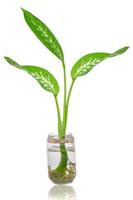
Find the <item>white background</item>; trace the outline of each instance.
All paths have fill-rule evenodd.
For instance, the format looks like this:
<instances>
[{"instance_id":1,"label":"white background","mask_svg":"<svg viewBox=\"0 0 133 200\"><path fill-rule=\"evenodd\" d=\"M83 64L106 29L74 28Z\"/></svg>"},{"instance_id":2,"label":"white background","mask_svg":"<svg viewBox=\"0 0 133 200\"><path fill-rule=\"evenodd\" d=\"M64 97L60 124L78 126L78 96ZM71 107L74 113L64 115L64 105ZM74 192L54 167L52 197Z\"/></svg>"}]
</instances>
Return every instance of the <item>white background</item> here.
<instances>
[{"instance_id":1,"label":"white background","mask_svg":"<svg viewBox=\"0 0 133 200\"><path fill-rule=\"evenodd\" d=\"M100 199L105 200L133 200L133 58L133 34L132 21L133 17L132 6L132 0L114 0L110 1L104 0L69 0L65 1L61 0L24 0L3 0L0 4L0 200L6 200L10 199L19 200L26 200L33 199L44 200L48 199L48 193L53 186L47 176L46 138L49 132L56 132L56 110L53 97L51 94L45 91L27 74L12 67L4 61L3 56L9 56L13 58L21 64L26 64L35 65L46 68L53 73L59 82L61 87L63 82L62 73L62 68L58 59L47 50L37 39L25 23L20 6L32 12L42 20L49 26L60 42L65 54L68 76L68 86L70 83L70 71L73 64L82 56L90 52L113 52L121 47L129 45L130 49L126 53L121 56L109 59L100 64L96 67L87 75L78 79L75 85L71 99L68 126L68 131L73 133L76 139L77 167L77 177L71 186L76 193L76 198L68 190L60 199L79 200L83 199L94 200ZM55 195L50 195L49 199L59 199L59 193ZM62 89L60 95L60 103L62 103L61 99Z\"/></svg>"}]
</instances>

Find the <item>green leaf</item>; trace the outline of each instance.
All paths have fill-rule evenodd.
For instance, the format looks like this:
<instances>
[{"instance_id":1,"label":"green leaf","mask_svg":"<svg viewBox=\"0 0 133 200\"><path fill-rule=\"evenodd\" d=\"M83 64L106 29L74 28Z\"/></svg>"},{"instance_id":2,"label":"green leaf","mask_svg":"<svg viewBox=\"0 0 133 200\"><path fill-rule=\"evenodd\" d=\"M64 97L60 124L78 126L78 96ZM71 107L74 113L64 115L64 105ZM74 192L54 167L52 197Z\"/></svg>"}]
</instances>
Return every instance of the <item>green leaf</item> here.
<instances>
[{"instance_id":1,"label":"green leaf","mask_svg":"<svg viewBox=\"0 0 133 200\"><path fill-rule=\"evenodd\" d=\"M64 57L62 49L59 43L54 35L46 25L39 19L31 13L23 9L22 9L23 11L25 20L32 31L43 44L54 54L63 62L64 62Z\"/></svg>"},{"instance_id":2,"label":"green leaf","mask_svg":"<svg viewBox=\"0 0 133 200\"><path fill-rule=\"evenodd\" d=\"M4 57L9 64L18 68L21 68L21 66L13 60L12 59L8 57Z\"/></svg>"},{"instance_id":3,"label":"green leaf","mask_svg":"<svg viewBox=\"0 0 133 200\"><path fill-rule=\"evenodd\" d=\"M123 54L123 53L129 49L129 47L124 47L120 49L113 53L110 57L112 57Z\"/></svg>"},{"instance_id":4,"label":"green leaf","mask_svg":"<svg viewBox=\"0 0 133 200\"><path fill-rule=\"evenodd\" d=\"M53 93L56 97L58 95L59 91L59 87L57 82L53 75L47 70L39 67L33 66L22 66L23 69L28 72L31 76L35 78L42 87L46 90Z\"/></svg>"},{"instance_id":5,"label":"green leaf","mask_svg":"<svg viewBox=\"0 0 133 200\"><path fill-rule=\"evenodd\" d=\"M97 53L93 53L86 55L77 61L75 65L73 67L71 71L71 76L74 81L77 77L82 76L86 74L95 66L107 58L109 58L117 56L122 54L130 47L125 47L123 48L122 48L111 54L112 53L103 53L101 52Z\"/></svg>"},{"instance_id":6,"label":"green leaf","mask_svg":"<svg viewBox=\"0 0 133 200\"><path fill-rule=\"evenodd\" d=\"M46 90L52 93L56 96L58 95L59 91L59 86L57 81L51 73L47 70L39 67L26 65L27 66L22 66L18 64L13 60L8 57L5 57L6 61L10 64L20 69L24 70L37 80L38 83Z\"/></svg>"}]
</instances>

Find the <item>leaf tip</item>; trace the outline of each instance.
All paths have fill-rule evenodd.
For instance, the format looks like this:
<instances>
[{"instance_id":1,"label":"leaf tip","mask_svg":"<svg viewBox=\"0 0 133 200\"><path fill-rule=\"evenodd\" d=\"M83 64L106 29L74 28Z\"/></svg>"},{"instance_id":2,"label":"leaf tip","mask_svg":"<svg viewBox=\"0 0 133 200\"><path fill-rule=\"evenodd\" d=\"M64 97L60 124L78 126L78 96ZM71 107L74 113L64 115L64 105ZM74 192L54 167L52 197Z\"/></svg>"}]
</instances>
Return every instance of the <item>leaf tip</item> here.
<instances>
[{"instance_id":1,"label":"leaf tip","mask_svg":"<svg viewBox=\"0 0 133 200\"><path fill-rule=\"evenodd\" d=\"M123 54L124 53L129 49L129 46L126 46L114 52L111 56L112 57Z\"/></svg>"},{"instance_id":2,"label":"leaf tip","mask_svg":"<svg viewBox=\"0 0 133 200\"><path fill-rule=\"evenodd\" d=\"M9 60L10 58L6 56L4 56L4 58L9 64Z\"/></svg>"},{"instance_id":3,"label":"leaf tip","mask_svg":"<svg viewBox=\"0 0 133 200\"><path fill-rule=\"evenodd\" d=\"M124 49L124 52L128 50L130 47L128 46L126 46L122 49Z\"/></svg>"},{"instance_id":4,"label":"leaf tip","mask_svg":"<svg viewBox=\"0 0 133 200\"><path fill-rule=\"evenodd\" d=\"M23 8L21 8L22 11L24 15L29 12Z\"/></svg>"},{"instance_id":5,"label":"leaf tip","mask_svg":"<svg viewBox=\"0 0 133 200\"><path fill-rule=\"evenodd\" d=\"M20 9L21 9L24 14L25 10L21 7Z\"/></svg>"},{"instance_id":6,"label":"leaf tip","mask_svg":"<svg viewBox=\"0 0 133 200\"><path fill-rule=\"evenodd\" d=\"M130 46L127 46L127 50L130 49Z\"/></svg>"},{"instance_id":7,"label":"leaf tip","mask_svg":"<svg viewBox=\"0 0 133 200\"><path fill-rule=\"evenodd\" d=\"M21 7L21 9L24 13L25 11L25 9Z\"/></svg>"},{"instance_id":8,"label":"leaf tip","mask_svg":"<svg viewBox=\"0 0 133 200\"><path fill-rule=\"evenodd\" d=\"M21 66L19 64L9 57L6 56L4 57L7 62L11 65L20 69L21 69Z\"/></svg>"}]
</instances>

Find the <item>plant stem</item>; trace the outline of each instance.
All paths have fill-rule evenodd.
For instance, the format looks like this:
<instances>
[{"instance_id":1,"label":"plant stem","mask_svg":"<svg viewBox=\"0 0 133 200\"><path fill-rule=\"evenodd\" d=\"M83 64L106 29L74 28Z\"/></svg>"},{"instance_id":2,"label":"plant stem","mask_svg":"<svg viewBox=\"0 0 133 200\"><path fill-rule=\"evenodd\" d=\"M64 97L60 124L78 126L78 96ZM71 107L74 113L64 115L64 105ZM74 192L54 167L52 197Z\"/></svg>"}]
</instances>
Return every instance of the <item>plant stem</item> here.
<instances>
[{"instance_id":1,"label":"plant stem","mask_svg":"<svg viewBox=\"0 0 133 200\"><path fill-rule=\"evenodd\" d=\"M67 91L66 78L66 67L64 62L61 64L63 64L63 68L64 80L64 98L63 111L63 135L65 138L66 130L66 95Z\"/></svg>"},{"instance_id":2,"label":"plant stem","mask_svg":"<svg viewBox=\"0 0 133 200\"><path fill-rule=\"evenodd\" d=\"M57 168L56 169L57 172L65 173L67 165L68 158L67 151L66 152L65 144L60 144L60 148L61 158L60 162Z\"/></svg>"},{"instance_id":3,"label":"plant stem","mask_svg":"<svg viewBox=\"0 0 133 200\"><path fill-rule=\"evenodd\" d=\"M67 96L66 76L66 68L64 62L63 64L64 80L64 97L63 114L63 122L61 121L61 117L59 105L58 100L56 96L54 96L55 98L56 106L57 110L58 122L58 131L59 137L60 139L64 139L65 138L66 130L67 121L68 113L68 108L71 94L74 83L74 79L72 82L69 90L68 97ZM55 170L55 173L62 173L63 178L66 170L68 158L67 151L65 145L66 144L60 144L60 148L61 158L60 162L58 166Z\"/></svg>"},{"instance_id":4,"label":"plant stem","mask_svg":"<svg viewBox=\"0 0 133 200\"><path fill-rule=\"evenodd\" d=\"M62 173L62 177L64 177L67 165L68 157L67 152L65 146L65 144L60 144L60 148L61 158L60 162L58 166L55 170L56 176L58 173ZM56 106L57 110L58 122L58 131L59 137L60 139L64 139L64 134L62 124L61 118L59 105L58 100L56 96L54 96L55 98Z\"/></svg>"},{"instance_id":5,"label":"plant stem","mask_svg":"<svg viewBox=\"0 0 133 200\"><path fill-rule=\"evenodd\" d=\"M72 80L72 82L70 86L69 93L68 94L67 101L66 106L67 104L67 109L68 109L70 98L72 90L75 80Z\"/></svg>"},{"instance_id":6,"label":"plant stem","mask_svg":"<svg viewBox=\"0 0 133 200\"><path fill-rule=\"evenodd\" d=\"M75 80L73 80L70 86L70 87L67 99L66 104L66 111L65 124L65 128L64 129L66 130L67 123L68 115L68 111L70 98L72 91Z\"/></svg>"},{"instance_id":7,"label":"plant stem","mask_svg":"<svg viewBox=\"0 0 133 200\"><path fill-rule=\"evenodd\" d=\"M58 124L58 130L59 138L62 138L63 137L62 132L62 124L60 110L58 101L57 96L54 96L57 110Z\"/></svg>"},{"instance_id":8,"label":"plant stem","mask_svg":"<svg viewBox=\"0 0 133 200\"><path fill-rule=\"evenodd\" d=\"M67 162L68 158L67 152L65 146L65 144L60 144L61 160L57 168L56 167L56 172L63 173L64 175L67 166ZM65 107L66 105L65 110L66 108L64 115L65 113L63 128L63 134L65 133L66 129L68 114L68 110L70 98L72 91L72 90L75 80L73 80L70 86L69 92L68 94L68 98L67 96Z\"/></svg>"},{"instance_id":9,"label":"plant stem","mask_svg":"<svg viewBox=\"0 0 133 200\"><path fill-rule=\"evenodd\" d=\"M64 80L64 95L63 112L63 121L61 121L61 117L60 110L57 98L55 95L56 109L57 107L58 123L58 131L59 137L60 139L64 139L65 138L66 128L66 97L67 99L66 95L67 91L66 80L66 67L64 62L61 64L63 64L63 68ZM67 151L65 145L66 144L60 144L60 148L61 158L60 162L57 168L55 169L55 173L62 173L62 177L64 177L67 165L68 158Z\"/></svg>"},{"instance_id":10,"label":"plant stem","mask_svg":"<svg viewBox=\"0 0 133 200\"><path fill-rule=\"evenodd\" d=\"M57 109L58 121L58 131L59 137L60 139L64 139L65 138L66 130L67 120L68 114L68 110L70 98L72 90L75 80L73 80L70 86L69 92L68 94L68 98L67 96L66 77L66 68L64 63L63 62L64 79L64 97L63 114L63 122L61 121L61 117L60 110L57 97L55 95L55 100ZM59 174L61 178L64 179L65 174L67 166L68 158L67 151L65 145L66 144L60 144L60 148L61 158L59 165L57 167L54 172L56 177L57 175L57 178Z\"/></svg>"}]
</instances>

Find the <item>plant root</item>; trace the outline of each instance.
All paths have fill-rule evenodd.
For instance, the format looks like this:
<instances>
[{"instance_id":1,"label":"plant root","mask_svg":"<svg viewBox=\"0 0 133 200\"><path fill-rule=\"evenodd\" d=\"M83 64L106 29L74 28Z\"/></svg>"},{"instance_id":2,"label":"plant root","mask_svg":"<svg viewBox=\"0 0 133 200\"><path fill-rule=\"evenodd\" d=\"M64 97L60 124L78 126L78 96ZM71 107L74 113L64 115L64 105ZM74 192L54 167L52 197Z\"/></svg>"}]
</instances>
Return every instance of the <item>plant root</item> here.
<instances>
[{"instance_id":1,"label":"plant root","mask_svg":"<svg viewBox=\"0 0 133 200\"><path fill-rule=\"evenodd\" d=\"M70 161L67 165L66 169L62 172L60 172L55 169L56 170L51 170L51 169L50 165L48 168L49 172L49 178L56 184L64 184L71 183L74 179L76 175L76 173L75 164L71 162Z\"/></svg>"}]
</instances>

